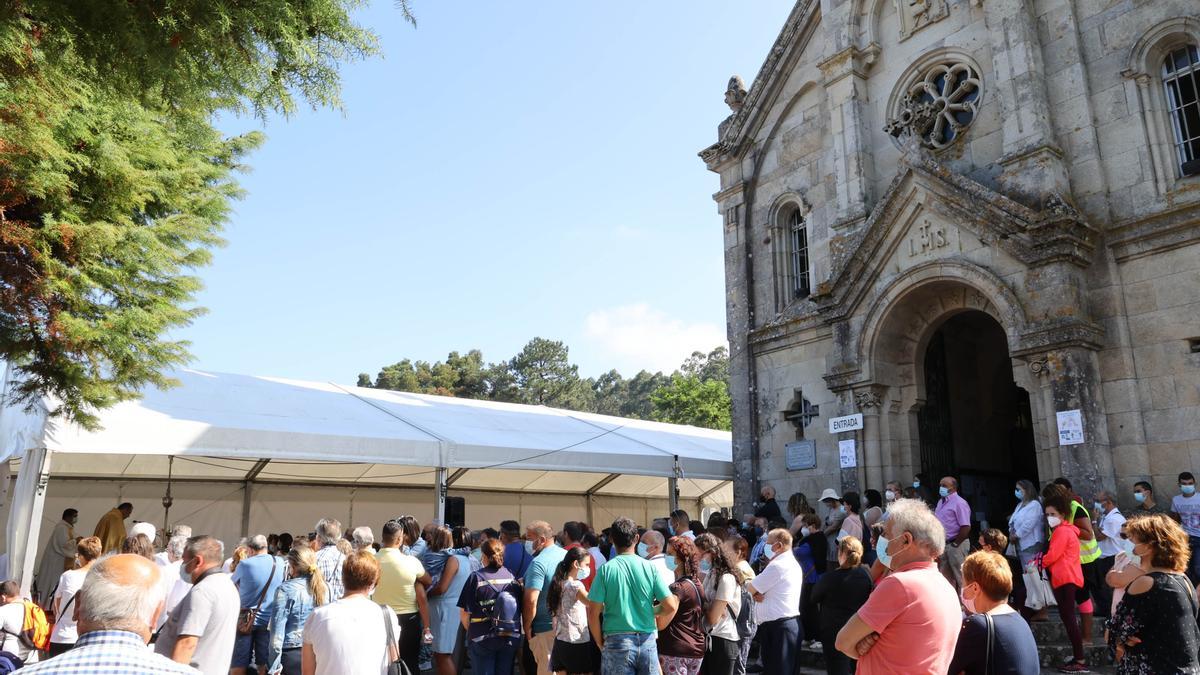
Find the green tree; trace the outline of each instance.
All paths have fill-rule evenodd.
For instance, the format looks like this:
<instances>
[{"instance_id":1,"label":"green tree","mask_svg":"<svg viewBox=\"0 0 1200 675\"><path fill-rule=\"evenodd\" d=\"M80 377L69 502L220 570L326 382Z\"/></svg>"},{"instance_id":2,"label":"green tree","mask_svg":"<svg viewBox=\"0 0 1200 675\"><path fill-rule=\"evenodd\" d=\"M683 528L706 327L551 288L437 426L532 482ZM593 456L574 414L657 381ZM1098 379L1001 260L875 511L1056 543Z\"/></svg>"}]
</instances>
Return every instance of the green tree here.
<instances>
[{"instance_id":1,"label":"green tree","mask_svg":"<svg viewBox=\"0 0 1200 675\"><path fill-rule=\"evenodd\" d=\"M569 350L563 342L534 337L508 364L508 369L512 376L519 394L520 401L525 403L578 410L588 410L591 406L592 392L585 382L580 379L577 366L569 362Z\"/></svg>"},{"instance_id":2,"label":"green tree","mask_svg":"<svg viewBox=\"0 0 1200 675\"><path fill-rule=\"evenodd\" d=\"M697 350L681 365L680 370L684 375L696 376L703 381L714 380L727 383L729 379L729 359L727 346L719 346L706 354Z\"/></svg>"},{"instance_id":3,"label":"green tree","mask_svg":"<svg viewBox=\"0 0 1200 675\"><path fill-rule=\"evenodd\" d=\"M188 360L187 343L164 337L201 313L192 303L200 284L191 271L207 263L239 190L234 178L245 154L263 142L258 132L225 139L211 124L218 111L290 114L302 100L314 106L339 106L339 64L375 53L376 38L349 19L357 0L245 0L237 3L191 0L164 2L24 0L0 5L0 275L0 357L13 365L19 384L10 393L25 403L49 393L62 403L55 412L94 427L94 410L137 396L143 386L173 384L161 373Z\"/></svg>"},{"instance_id":4,"label":"green tree","mask_svg":"<svg viewBox=\"0 0 1200 675\"><path fill-rule=\"evenodd\" d=\"M699 376L678 374L673 376L670 384L655 391L651 398L653 409L652 418L659 421L725 430L731 430L731 400L726 384L717 380L704 381Z\"/></svg>"}]
</instances>

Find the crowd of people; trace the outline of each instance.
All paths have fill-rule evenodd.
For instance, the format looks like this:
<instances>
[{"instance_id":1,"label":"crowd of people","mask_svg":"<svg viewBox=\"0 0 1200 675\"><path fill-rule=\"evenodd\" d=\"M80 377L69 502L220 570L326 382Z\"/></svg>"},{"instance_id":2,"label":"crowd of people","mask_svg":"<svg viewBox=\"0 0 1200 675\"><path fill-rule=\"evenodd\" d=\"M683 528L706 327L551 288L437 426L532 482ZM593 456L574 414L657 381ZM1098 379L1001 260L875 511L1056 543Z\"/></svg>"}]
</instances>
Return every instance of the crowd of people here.
<instances>
[{"instance_id":1,"label":"crowd of people","mask_svg":"<svg viewBox=\"0 0 1200 675\"><path fill-rule=\"evenodd\" d=\"M123 531L133 505L123 503L104 515L93 537L75 538L76 510L68 509L49 540L35 584L37 601L55 621L45 649L27 643L28 604L13 581L0 584L0 672L9 656L31 673L223 673L296 674L421 672L495 674L602 673L606 675L797 673L803 648L822 650L828 673L1035 673L1041 668L1030 622L1044 619L1052 599L1075 652L1061 672L1088 672L1083 646L1093 636L1093 617L1107 617L1105 634L1120 673L1200 672L1195 549L1200 542L1200 501L1192 474L1184 473L1168 510L1158 505L1149 482L1133 486L1134 512L1122 515L1113 492L1100 491L1089 504L1061 477L1041 488L1019 480L1007 531L986 527L973 542L971 510L953 476L938 481L936 498L918 475L910 487L891 481L882 492L822 492L823 516L799 492L787 500L787 521L771 486L764 487L755 513L734 520L715 513L703 524L681 510L642 525L621 517L600 531L586 523L506 522L481 530L421 523L408 514L386 521L377 532L365 525L346 532L335 519L322 519L308 535L254 535L227 552L223 542L180 525L167 532L159 552L154 528L143 522Z\"/></svg>"}]
</instances>

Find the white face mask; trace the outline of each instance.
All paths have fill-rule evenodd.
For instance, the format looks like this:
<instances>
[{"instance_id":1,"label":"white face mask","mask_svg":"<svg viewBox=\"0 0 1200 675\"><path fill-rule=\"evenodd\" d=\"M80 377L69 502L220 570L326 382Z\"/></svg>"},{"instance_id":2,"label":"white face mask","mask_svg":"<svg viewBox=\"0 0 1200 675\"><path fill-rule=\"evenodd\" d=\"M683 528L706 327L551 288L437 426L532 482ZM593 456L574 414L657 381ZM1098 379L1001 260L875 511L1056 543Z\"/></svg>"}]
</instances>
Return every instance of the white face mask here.
<instances>
[{"instance_id":1,"label":"white face mask","mask_svg":"<svg viewBox=\"0 0 1200 675\"><path fill-rule=\"evenodd\" d=\"M802 537L807 537L809 536L811 532L809 526L806 526L802 527L801 532L800 532Z\"/></svg>"},{"instance_id":2,"label":"white face mask","mask_svg":"<svg viewBox=\"0 0 1200 675\"><path fill-rule=\"evenodd\" d=\"M1062 523L1062 519L1057 516L1047 516L1047 522L1050 528L1053 529L1057 528Z\"/></svg>"},{"instance_id":3,"label":"white face mask","mask_svg":"<svg viewBox=\"0 0 1200 675\"><path fill-rule=\"evenodd\" d=\"M892 490L885 491L885 496L886 500L890 502L895 500L896 496L895 492Z\"/></svg>"},{"instance_id":4,"label":"white face mask","mask_svg":"<svg viewBox=\"0 0 1200 675\"><path fill-rule=\"evenodd\" d=\"M978 613L975 606L975 602L976 598L965 598L965 588L960 590L960 597L962 600L964 606L969 614L973 614Z\"/></svg>"},{"instance_id":5,"label":"white face mask","mask_svg":"<svg viewBox=\"0 0 1200 675\"><path fill-rule=\"evenodd\" d=\"M763 552L763 557L768 561L773 559L777 555L772 545L768 545Z\"/></svg>"}]
</instances>

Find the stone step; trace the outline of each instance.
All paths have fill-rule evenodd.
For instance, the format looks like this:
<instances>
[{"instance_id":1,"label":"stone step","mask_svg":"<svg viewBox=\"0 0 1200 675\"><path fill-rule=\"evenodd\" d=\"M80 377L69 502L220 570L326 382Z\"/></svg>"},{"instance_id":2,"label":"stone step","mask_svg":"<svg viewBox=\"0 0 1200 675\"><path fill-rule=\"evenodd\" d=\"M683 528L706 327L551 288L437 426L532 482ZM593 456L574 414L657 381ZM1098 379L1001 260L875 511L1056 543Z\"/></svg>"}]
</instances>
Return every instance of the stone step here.
<instances>
[{"instance_id":1,"label":"stone step","mask_svg":"<svg viewBox=\"0 0 1200 675\"><path fill-rule=\"evenodd\" d=\"M1030 626L1035 639L1040 644L1044 643L1069 642L1065 626L1058 617L1054 616L1050 620L1032 622ZM1093 638L1098 642L1103 640L1105 619L1096 618L1093 622Z\"/></svg>"},{"instance_id":2,"label":"stone step","mask_svg":"<svg viewBox=\"0 0 1200 675\"><path fill-rule=\"evenodd\" d=\"M1064 663L1073 656L1073 649L1069 643L1038 643L1039 659L1042 666L1058 666ZM1097 666L1105 666L1111 664L1107 647L1098 641L1090 645L1084 644L1083 649L1086 662L1090 667Z\"/></svg>"}]
</instances>

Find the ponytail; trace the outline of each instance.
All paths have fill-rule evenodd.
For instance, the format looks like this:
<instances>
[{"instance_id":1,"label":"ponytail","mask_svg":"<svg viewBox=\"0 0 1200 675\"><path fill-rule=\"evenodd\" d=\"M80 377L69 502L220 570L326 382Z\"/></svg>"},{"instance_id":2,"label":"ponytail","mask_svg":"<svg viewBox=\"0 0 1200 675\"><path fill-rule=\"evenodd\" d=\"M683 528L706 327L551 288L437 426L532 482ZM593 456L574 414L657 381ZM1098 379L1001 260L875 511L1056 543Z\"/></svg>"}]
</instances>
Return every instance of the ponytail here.
<instances>
[{"instance_id":1,"label":"ponytail","mask_svg":"<svg viewBox=\"0 0 1200 675\"><path fill-rule=\"evenodd\" d=\"M308 578L307 587L313 598L314 606L320 606L326 603L328 592L327 585L317 566L315 554L310 548L305 547L300 549L293 548L288 555L288 563L297 576Z\"/></svg>"},{"instance_id":2,"label":"ponytail","mask_svg":"<svg viewBox=\"0 0 1200 675\"><path fill-rule=\"evenodd\" d=\"M577 547L568 550L564 558L557 567L553 576L546 600L552 616L557 616L562 598L562 588L571 575L571 570L574 564L581 561L590 554L587 550L581 547Z\"/></svg>"}]
</instances>

